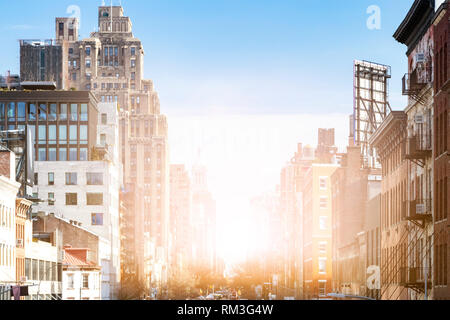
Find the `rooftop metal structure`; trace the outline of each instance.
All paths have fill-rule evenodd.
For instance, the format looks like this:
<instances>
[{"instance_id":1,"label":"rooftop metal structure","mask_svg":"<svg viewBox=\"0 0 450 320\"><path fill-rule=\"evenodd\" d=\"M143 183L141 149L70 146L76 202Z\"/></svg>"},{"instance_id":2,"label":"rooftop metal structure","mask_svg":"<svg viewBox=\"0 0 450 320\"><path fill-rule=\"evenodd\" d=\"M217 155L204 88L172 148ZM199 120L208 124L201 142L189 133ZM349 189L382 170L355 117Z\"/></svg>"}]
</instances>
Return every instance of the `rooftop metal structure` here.
<instances>
[{"instance_id":1,"label":"rooftop metal structure","mask_svg":"<svg viewBox=\"0 0 450 320\"><path fill-rule=\"evenodd\" d=\"M386 65L366 61L354 60L354 110L353 119L354 123L353 130L353 134L355 146L360 146L365 168L380 168L374 149L370 146L369 141L371 136L382 123L392 110L388 101L388 82L391 77L391 67Z\"/></svg>"}]
</instances>

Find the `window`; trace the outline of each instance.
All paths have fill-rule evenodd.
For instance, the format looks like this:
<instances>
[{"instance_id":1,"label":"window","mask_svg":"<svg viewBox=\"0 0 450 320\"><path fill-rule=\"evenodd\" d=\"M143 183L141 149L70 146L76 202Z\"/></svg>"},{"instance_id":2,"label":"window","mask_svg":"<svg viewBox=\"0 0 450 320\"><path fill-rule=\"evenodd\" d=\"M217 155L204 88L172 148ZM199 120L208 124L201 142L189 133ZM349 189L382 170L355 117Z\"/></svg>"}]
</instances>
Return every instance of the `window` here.
<instances>
[{"instance_id":1,"label":"window","mask_svg":"<svg viewBox=\"0 0 450 320\"><path fill-rule=\"evenodd\" d=\"M9 104L8 102L7 112L8 122L15 122L15 104L14 102L10 102Z\"/></svg>"},{"instance_id":2,"label":"window","mask_svg":"<svg viewBox=\"0 0 450 320\"><path fill-rule=\"evenodd\" d=\"M54 180L54 174L53 172L49 172L48 175L48 185L54 185L55 181Z\"/></svg>"},{"instance_id":3,"label":"window","mask_svg":"<svg viewBox=\"0 0 450 320\"><path fill-rule=\"evenodd\" d=\"M86 68L91 68L91 60L90 59L86 59ZM89 78L90 80L90 75Z\"/></svg>"},{"instance_id":4,"label":"window","mask_svg":"<svg viewBox=\"0 0 450 320\"><path fill-rule=\"evenodd\" d=\"M77 149L75 148L70 148L69 153L69 161L77 161L78 159L77 153Z\"/></svg>"},{"instance_id":5,"label":"window","mask_svg":"<svg viewBox=\"0 0 450 320\"><path fill-rule=\"evenodd\" d=\"M58 30L59 32L58 31L59 36L64 36L64 23L59 23L58 26Z\"/></svg>"},{"instance_id":6,"label":"window","mask_svg":"<svg viewBox=\"0 0 450 320\"><path fill-rule=\"evenodd\" d=\"M68 49L69 54L73 54L73 48L69 48L69 51Z\"/></svg>"},{"instance_id":7,"label":"window","mask_svg":"<svg viewBox=\"0 0 450 320\"><path fill-rule=\"evenodd\" d=\"M107 114L102 114L101 117L101 121L102 125L107 125Z\"/></svg>"},{"instance_id":8,"label":"window","mask_svg":"<svg viewBox=\"0 0 450 320\"><path fill-rule=\"evenodd\" d=\"M134 56L136 55L136 47L131 47L131 55Z\"/></svg>"},{"instance_id":9,"label":"window","mask_svg":"<svg viewBox=\"0 0 450 320\"><path fill-rule=\"evenodd\" d=\"M48 120L51 121L56 121L57 119L57 105L55 104L50 104L49 112L48 116Z\"/></svg>"},{"instance_id":10,"label":"window","mask_svg":"<svg viewBox=\"0 0 450 320\"><path fill-rule=\"evenodd\" d=\"M135 67L136 65L136 60L135 59L131 59L131 67Z\"/></svg>"},{"instance_id":11,"label":"window","mask_svg":"<svg viewBox=\"0 0 450 320\"><path fill-rule=\"evenodd\" d=\"M39 185L38 178L38 173L34 173L34 185Z\"/></svg>"},{"instance_id":12,"label":"window","mask_svg":"<svg viewBox=\"0 0 450 320\"><path fill-rule=\"evenodd\" d=\"M77 173L67 173L65 174L66 180L66 185L77 185Z\"/></svg>"},{"instance_id":13,"label":"window","mask_svg":"<svg viewBox=\"0 0 450 320\"><path fill-rule=\"evenodd\" d=\"M74 274L68 274L67 277L67 288L70 289L74 289Z\"/></svg>"},{"instance_id":14,"label":"window","mask_svg":"<svg viewBox=\"0 0 450 320\"><path fill-rule=\"evenodd\" d=\"M48 202L49 206L53 206L54 205L54 201L55 197L54 193L48 193Z\"/></svg>"},{"instance_id":15,"label":"window","mask_svg":"<svg viewBox=\"0 0 450 320\"><path fill-rule=\"evenodd\" d=\"M66 205L77 205L77 193L66 193Z\"/></svg>"},{"instance_id":16,"label":"window","mask_svg":"<svg viewBox=\"0 0 450 320\"><path fill-rule=\"evenodd\" d=\"M62 104L60 105L59 120L64 121L68 120L67 119L67 104Z\"/></svg>"},{"instance_id":17,"label":"window","mask_svg":"<svg viewBox=\"0 0 450 320\"><path fill-rule=\"evenodd\" d=\"M57 159L57 152L56 148L49 148L48 151L48 161L56 161Z\"/></svg>"},{"instance_id":18,"label":"window","mask_svg":"<svg viewBox=\"0 0 450 320\"><path fill-rule=\"evenodd\" d=\"M319 280L319 296L325 296L326 294L326 281L322 280Z\"/></svg>"},{"instance_id":19,"label":"window","mask_svg":"<svg viewBox=\"0 0 450 320\"><path fill-rule=\"evenodd\" d=\"M87 185L103 185L103 174L101 173L87 173Z\"/></svg>"},{"instance_id":20,"label":"window","mask_svg":"<svg viewBox=\"0 0 450 320\"><path fill-rule=\"evenodd\" d=\"M327 217L325 216L320 216L319 219L319 226L320 230L323 230L321 231L327 230Z\"/></svg>"},{"instance_id":21,"label":"window","mask_svg":"<svg viewBox=\"0 0 450 320\"><path fill-rule=\"evenodd\" d=\"M65 125L60 125L59 128L59 144L67 144L67 126Z\"/></svg>"},{"instance_id":22,"label":"window","mask_svg":"<svg viewBox=\"0 0 450 320\"><path fill-rule=\"evenodd\" d=\"M44 148L39 148L38 153L38 161L46 161L46 149Z\"/></svg>"},{"instance_id":23,"label":"window","mask_svg":"<svg viewBox=\"0 0 450 320\"><path fill-rule=\"evenodd\" d=\"M327 209L328 207L328 198L326 197L321 197L320 200L320 209Z\"/></svg>"},{"instance_id":24,"label":"window","mask_svg":"<svg viewBox=\"0 0 450 320\"><path fill-rule=\"evenodd\" d=\"M39 120L46 120L47 118L47 105L42 103L42 104L39 105Z\"/></svg>"},{"instance_id":25,"label":"window","mask_svg":"<svg viewBox=\"0 0 450 320\"><path fill-rule=\"evenodd\" d=\"M87 161L88 159L88 149L86 148L80 148L80 161Z\"/></svg>"},{"instance_id":26,"label":"window","mask_svg":"<svg viewBox=\"0 0 450 320\"><path fill-rule=\"evenodd\" d=\"M70 144L77 144L78 137L77 136L77 129L78 129L77 125L71 125L69 128L69 134Z\"/></svg>"},{"instance_id":27,"label":"window","mask_svg":"<svg viewBox=\"0 0 450 320\"><path fill-rule=\"evenodd\" d=\"M81 104L80 120L83 121L88 121L88 109L87 104Z\"/></svg>"},{"instance_id":28,"label":"window","mask_svg":"<svg viewBox=\"0 0 450 320\"><path fill-rule=\"evenodd\" d=\"M38 260L34 259L33 258L31 262L32 266L32 280L38 280Z\"/></svg>"},{"instance_id":29,"label":"window","mask_svg":"<svg viewBox=\"0 0 450 320\"><path fill-rule=\"evenodd\" d=\"M71 112L70 119L72 121L78 121L78 105L76 104L71 104L71 109L70 107Z\"/></svg>"},{"instance_id":30,"label":"window","mask_svg":"<svg viewBox=\"0 0 450 320\"><path fill-rule=\"evenodd\" d=\"M319 258L319 273L324 274L326 273L326 267L327 259L325 258Z\"/></svg>"},{"instance_id":31,"label":"window","mask_svg":"<svg viewBox=\"0 0 450 320\"><path fill-rule=\"evenodd\" d=\"M18 102L17 105L17 120L20 121L25 121L26 119L26 103L22 102Z\"/></svg>"},{"instance_id":32,"label":"window","mask_svg":"<svg viewBox=\"0 0 450 320\"><path fill-rule=\"evenodd\" d=\"M46 144L46 126L44 125L39 125L38 128L38 134L39 144Z\"/></svg>"},{"instance_id":33,"label":"window","mask_svg":"<svg viewBox=\"0 0 450 320\"><path fill-rule=\"evenodd\" d=\"M87 46L89 47L86 47L86 51L84 52L86 52L86 56L90 56L91 51L91 47Z\"/></svg>"},{"instance_id":34,"label":"window","mask_svg":"<svg viewBox=\"0 0 450 320\"><path fill-rule=\"evenodd\" d=\"M87 193L86 195L87 201L87 205L103 205L103 194L101 193Z\"/></svg>"},{"instance_id":35,"label":"window","mask_svg":"<svg viewBox=\"0 0 450 320\"><path fill-rule=\"evenodd\" d=\"M88 142L88 126L86 125L81 125L80 128L80 144L87 144Z\"/></svg>"},{"instance_id":36,"label":"window","mask_svg":"<svg viewBox=\"0 0 450 320\"><path fill-rule=\"evenodd\" d=\"M327 177L320 177L320 189L322 190L326 190L327 188Z\"/></svg>"},{"instance_id":37,"label":"window","mask_svg":"<svg viewBox=\"0 0 450 320\"><path fill-rule=\"evenodd\" d=\"M326 255L327 251L327 242L320 242L319 245L319 254L324 255Z\"/></svg>"},{"instance_id":38,"label":"window","mask_svg":"<svg viewBox=\"0 0 450 320\"><path fill-rule=\"evenodd\" d=\"M65 148L60 148L59 151L59 161L67 161L67 149Z\"/></svg>"},{"instance_id":39,"label":"window","mask_svg":"<svg viewBox=\"0 0 450 320\"><path fill-rule=\"evenodd\" d=\"M92 225L95 226L102 226L103 224L103 213L93 213L91 216L92 221Z\"/></svg>"},{"instance_id":40,"label":"window","mask_svg":"<svg viewBox=\"0 0 450 320\"><path fill-rule=\"evenodd\" d=\"M135 72L131 72L131 80L135 80L136 76L136 73Z\"/></svg>"},{"instance_id":41,"label":"window","mask_svg":"<svg viewBox=\"0 0 450 320\"><path fill-rule=\"evenodd\" d=\"M28 120L34 121L35 119L36 121L36 105L32 103L30 105L29 103L28 110Z\"/></svg>"},{"instance_id":42,"label":"window","mask_svg":"<svg viewBox=\"0 0 450 320\"><path fill-rule=\"evenodd\" d=\"M88 289L89 287L89 274L83 274L82 277L82 288L84 289Z\"/></svg>"},{"instance_id":43,"label":"window","mask_svg":"<svg viewBox=\"0 0 450 320\"><path fill-rule=\"evenodd\" d=\"M57 136L56 132L57 130L56 125L49 125L48 129L49 133L49 142L47 143L55 145L57 141Z\"/></svg>"},{"instance_id":44,"label":"window","mask_svg":"<svg viewBox=\"0 0 450 320\"><path fill-rule=\"evenodd\" d=\"M101 134L100 137L100 143L102 146L106 146L106 134Z\"/></svg>"}]
</instances>

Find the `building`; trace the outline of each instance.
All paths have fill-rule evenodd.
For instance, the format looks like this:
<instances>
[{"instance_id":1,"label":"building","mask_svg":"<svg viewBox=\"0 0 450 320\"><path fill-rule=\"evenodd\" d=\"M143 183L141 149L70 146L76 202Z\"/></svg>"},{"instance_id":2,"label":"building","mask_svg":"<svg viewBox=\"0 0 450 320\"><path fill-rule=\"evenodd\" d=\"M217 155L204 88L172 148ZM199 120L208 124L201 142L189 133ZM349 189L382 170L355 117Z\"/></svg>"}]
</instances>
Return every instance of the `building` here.
<instances>
[{"instance_id":1,"label":"building","mask_svg":"<svg viewBox=\"0 0 450 320\"><path fill-rule=\"evenodd\" d=\"M101 279L100 268L93 260L90 256L89 249L73 248L69 246L64 246L64 257L62 269L62 300L101 300Z\"/></svg>"},{"instance_id":2,"label":"building","mask_svg":"<svg viewBox=\"0 0 450 320\"><path fill-rule=\"evenodd\" d=\"M449 30L448 19L449 21L449 1L436 1L436 12L432 22L434 27L434 95L433 118L433 148L432 159L434 168L433 181L434 192L433 195L434 215L433 226L434 230L433 241L433 248L434 252L433 261L433 298L439 300L446 300L450 299L450 288L449 284L450 274L450 254L449 245L450 241L449 218L449 200L450 196L449 179L450 172L449 153L449 103L449 69L448 56Z\"/></svg>"},{"instance_id":3,"label":"building","mask_svg":"<svg viewBox=\"0 0 450 320\"><path fill-rule=\"evenodd\" d=\"M332 191L332 251L333 291L351 295L377 297L377 292L368 292L372 289L367 288L367 267L372 266L379 266L379 226L378 221L379 213L376 209L376 199L379 194L381 186L381 173L379 169L365 168L360 146L347 146L347 152L342 157L340 165L331 177Z\"/></svg>"},{"instance_id":4,"label":"building","mask_svg":"<svg viewBox=\"0 0 450 320\"><path fill-rule=\"evenodd\" d=\"M283 226L282 236L283 250L283 270L278 287L278 296L293 297L299 299L303 297L303 221L302 189L307 171L310 169L314 159L314 149L308 146L303 147L302 143L298 145L297 151L286 167L282 169L280 179L280 194L279 207L282 226ZM321 142L319 155L326 153L332 156L328 151L328 145L326 139L331 138L331 145L334 145L334 130L326 131L320 130L320 134L324 133L325 140L320 139ZM331 137L325 135L330 132Z\"/></svg>"},{"instance_id":5,"label":"building","mask_svg":"<svg viewBox=\"0 0 450 320\"><path fill-rule=\"evenodd\" d=\"M10 296L8 291L10 286L17 283L16 246L17 246L16 227L16 197L19 190L20 184L15 181L15 156L13 152L2 148L0 151L0 299L8 300Z\"/></svg>"},{"instance_id":6,"label":"building","mask_svg":"<svg viewBox=\"0 0 450 320\"><path fill-rule=\"evenodd\" d=\"M116 144L119 148L119 158L123 165L125 184L134 184L144 192L141 215L144 222L144 232L149 235L150 243L147 247L155 247L159 253L156 259L161 267L155 269L168 270L169 238L169 176L168 153L168 127L166 117L160 113L160 102L152 81L143 78L144 50L141 41L133 36L131 19L125 16L122 6L100 6L98 10L98 30L92 33L88 39L79 40L79 26L77 18L55 18L55 42L50 43L40 42L30 44L26 41L22 43L21 62L28 81L39 81L43 78L55 81L59 89L89 90L102 102L117 102L120 113L120 143ZM39 50L43 61L53 56L52 63L57 63L58 67L43 66L36 55ZM153 275L159 278L167 278L167 274ZM145 261L151 261L152 257L145 257ZM62 49L62 59L58 53ZM28 74L24 69L31 70ZM60 70L60 74L54 75Z\"/></svg>"},{"instance_id":7,"label":"building","mask_svg":"<svg viewBox=\"0 0 450 320\"><path fill-rule=\"evenodd\" d=\"M56 233L52 233L32 235L29 229L26 242L25 251L25 274L29 284L29 296L26 297L27 300L61 300L62 288L61 283L62 277L61 270L61 256L57 245L58 241Z\"/></svg>"},{"instance_id":8,"label":"building","mask_svg":"<svg viewBox=\"0 0 450 320\"><path fill-rule=\"evenodd\" d=\"M170 165L170 214L171 220L172 258L172 263L175 267L173 271L176 274L181 274L187 271L192 263L192 224L191 209L192 195L190 177L184 165Z\"/></svg>"},{"instance_id":9,"label":"building","mask_svg":"<svg viewBox=\"0 0 450 320\"><path fill-rule=\"evenodd\" d=\"M313 163L311 167L306 173L302 190L303 196L303 277L304 281L303 288L305 298L319 298L324 297L331 292L332 274L332 231L331 227L332 217L332 205L331 182L330 178L338 166L330 163Z\"/></svg>"},{"instance_id":10,"label":"building","mask_svg":"<svg viewBox=\"0 0 450 320\"><path fill-rule=\"evenodd\" d=\"M207 178L207 171L205 166L195 165L192 170L192 175L191 179L192 183L192 223L193 227L192 231L193 237L193 250L192 257L195 267L206 268L216 273L217 262L216 264L216 238L217 234L216 229L216 204L211 194L208 189Z\"/></svg>"},{"instance_id":11,"label":"building","mask_svg":"<svg viewBox=\"0 0 450 320\"><path fill-rule=\"evenodd\" d=\"M409 226L405 204L408 199L407 179L408 175L408 162L405 158L407 135L407 114L402 111L393 111L371 137L369 141L371 146L376 148L382 168L381 205L381 285L380 298L384 300L398 299L407 300L408 293L401 284L401 271L408 267L408 254Z\"/></svg>"}]
</instances>

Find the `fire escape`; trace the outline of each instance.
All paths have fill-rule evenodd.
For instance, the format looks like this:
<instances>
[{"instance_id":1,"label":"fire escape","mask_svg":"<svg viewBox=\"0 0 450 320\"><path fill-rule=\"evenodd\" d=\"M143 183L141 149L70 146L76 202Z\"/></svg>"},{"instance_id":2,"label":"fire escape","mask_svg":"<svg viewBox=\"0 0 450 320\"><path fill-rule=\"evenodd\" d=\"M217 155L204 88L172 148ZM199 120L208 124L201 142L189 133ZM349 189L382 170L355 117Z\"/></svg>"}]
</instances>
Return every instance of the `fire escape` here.
<instances>
[{"instance_id":1,"label":"fire escape","mask_svg":"<svg viewBox=\"0 0 450 320\"><path fill-rule=\"evenodd\" d=\"M405 74L402 80L402 94L409 97L415 101L419 103L425 105L426 101L425 97L422 95L422 91L426 86L432 82L432 70L431 63L429 63L430 59L425 60L424 55L418 55L417 60L418 58L417 66L412 73Z\"/></svg>"}]
</instances>

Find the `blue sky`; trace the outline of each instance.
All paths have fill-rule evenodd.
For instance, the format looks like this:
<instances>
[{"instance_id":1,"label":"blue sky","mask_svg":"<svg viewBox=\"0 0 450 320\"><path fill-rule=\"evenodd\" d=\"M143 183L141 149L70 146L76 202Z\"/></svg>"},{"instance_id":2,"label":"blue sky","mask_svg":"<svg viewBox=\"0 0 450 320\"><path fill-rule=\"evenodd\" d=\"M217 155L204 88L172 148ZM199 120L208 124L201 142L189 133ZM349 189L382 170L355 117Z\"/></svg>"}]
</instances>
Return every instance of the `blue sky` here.
<instances>
[{"instance_id":1,"label":"blue sky","mask_svg":"<svg viewBox=\"0 0 450 320\"><path fill-rule=\"evenodd\" d=\"M412 4L413 0L314 0L122 0L126 15L131 16L134 27L134 35L142 40L146 51L145 70L146 77L154 80L161 99L162 111L168 115L253 114L352 113L352 64L354 59L363 59L391 65L393 74L390 90L393 109L404 108L406 100L401 96L401 78L406 71L405 47L394 40L392 35ZM87 37L97 26L97 7L102 1L84 0L32 0L10 1L0 0L0 28L2 36L2 49L0 53L0 72L4 73L9 69L13 72L19 72L19 52L17 40L23 38L54 38L54 17L67 15L66 11L69 5L78 5L81 9L81 37ZM381 9L381 30L370 30L365 26L369 15L365 12L370 5L378 5Z\"/></svg>"}]
</instances>

